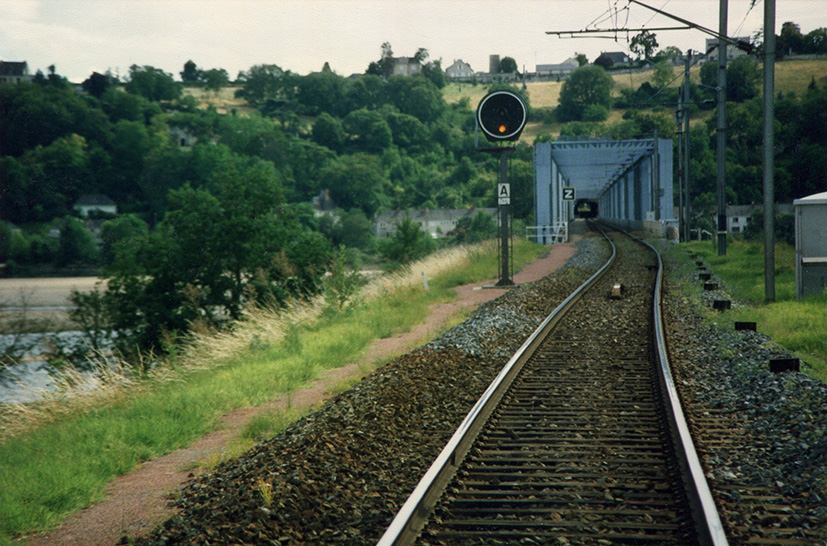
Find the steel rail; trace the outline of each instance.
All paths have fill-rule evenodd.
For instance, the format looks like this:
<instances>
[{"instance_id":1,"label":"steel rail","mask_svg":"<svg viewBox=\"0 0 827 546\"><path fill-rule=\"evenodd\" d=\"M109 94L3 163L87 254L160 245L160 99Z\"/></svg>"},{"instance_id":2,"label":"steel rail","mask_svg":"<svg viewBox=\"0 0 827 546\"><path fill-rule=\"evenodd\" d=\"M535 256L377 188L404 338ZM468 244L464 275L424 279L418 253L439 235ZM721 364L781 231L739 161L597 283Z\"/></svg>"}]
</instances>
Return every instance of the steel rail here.
<instances>
[{"instance_id":1,"label":"steel rail","mask_svg":"<svg viewBox=\"0 0 827 546\"><path fill-rule=\"evenodd\" d=\"M447 484L455 473L479 432L528 359L570 308L579 300L583 293L603 277L613 264L617 255L616 246L601 228L603 235L612 247L612 254L605 264L555 308L510 359L469 412L401 508L378 542L376 546L399 546L413 543Z\"/></svg>"},{"instance_id":2,"label":"steel rail","mask_svg":"<svg viewBox=\"0 0 827 546\"><path fill-rule=\"evenodd\" d=\"M659 363L659 376L669 420L669 425L676 453L682 468L689 501L699 539L704 546L728 546L728 541L719 515L690 433L671 371L667 352L662 307L663 264L661 255L655 247L646 241L627 233L631 237L637 240L652 250L657 258L658 270L655 283L653 313L656 344Z\"/></svg>"}]
</instances>

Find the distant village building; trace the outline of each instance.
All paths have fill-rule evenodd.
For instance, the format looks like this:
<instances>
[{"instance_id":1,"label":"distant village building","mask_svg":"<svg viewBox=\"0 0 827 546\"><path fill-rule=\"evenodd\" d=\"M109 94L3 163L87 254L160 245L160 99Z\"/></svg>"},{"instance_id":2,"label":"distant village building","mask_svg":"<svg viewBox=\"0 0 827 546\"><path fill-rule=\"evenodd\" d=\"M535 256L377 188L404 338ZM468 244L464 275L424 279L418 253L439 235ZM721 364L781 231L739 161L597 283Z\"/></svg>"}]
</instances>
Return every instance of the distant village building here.
<instances>
[{"instance_id":1,"label":"distant village building","mask_svg":"<svg viewBox=\"0 0 827 546\"><path fill-rule=\"evenodd\" d=\"M539 76L566 76L570 74L580 66L578 61L574 58L569 58L558 64L546 64L536 65L535 73Z\"/></svg>"},{"instance_id":2,"label":"distant village building","mask_svg":"<svg viewBox=\"0 0 827 546\"><path fill-rule=\"evenodd\" d=\"M197 138L190 132L186 129L178 126L170 126L168 129L168 133L172 136L175 143L182 148L189 149L196 144Z\"/></svg>"},{"instance_id":3,"label":"distant village building","mask_svg":"<svg viewBox=\"0 0 827 546\"><path fill-rule=\"evenodd\" d=\"M464 81L473 79L475 74L470 65L462 60L455 60L444 72L447 79L454 81Z\"/></svg>"},{"instance_id":4,"label":"distant village building","mask_svg":"<svg viewBox=\"0 0 827 546\"><path fill-rule=\"evenodd\" d=\"M706 62L718 61L718 41L715 37L710 39L706 39L706 47L705 51L706 55ZM748 55L748 52L742 49L729 44L726 47L726 52L727 61L730 61L736 58ZM751 44L751 40L750 37L729 37L732 39L745 44Z\"/></svg>"},{"instance_id":5,"label":"distant village building","mask_svg":"<svg viewBox=\"0 0 827 546\"><path fill-rule=\"evenodd\" d=\"M756 211L763 210L763 206L759 205L728 205L726 209L727 232L732 233L743 233L751 221L753 215ZM776 214L785 214L792 215L794 212L793 205L789 204L776 204Z\"/></svg>"},{"instance_id":6,"label":"distant village building","mask_svg":"<svg viewBox=\"0 0 827 546\"><path fill-rule=\"evenodd\" d=\"M396 58L393 58L394 63L393 68L393 75L410 76L421 73L422 66L416 58L412 57L400 57Z\"/></svg>"},{"instance_id":7,"label":"distant village building","mask_svg":"<svg viewBox=\"0 0 827 546\"><path fill-rule=\"evenodd\" d=\"M429 233L432 238L441 238L455 229L458 221L462 218L467 217L472 218L479 212L485 212L493 216L498 212L496 208L443 209L432 209L401 210L389 211L376 214L374 222L375 236L381 238L393 237L396 233L397 224L405 218L409 218L420 226L421 230Z\"/></svg>"},{"instance_id":8,"label":"distant village building","mask_svg":"<svg viewBox=\"0 0 827 546\"><path fill-rule=\"evenodd\" d=\"M33 79L33 75L29 74L27 62L18 62L0 61L0 84L17 84L27 82L31 82Z\"/></svg>"},{"instance_id":9,"label":"distant village building","mask_svg":"<svg viewBox=\"0 0 827 546\"><path fill-rule=\"evenodd\" d=\"M318 218L319 217L326 214L332 214L336 209L336 204L330 196L329 190L325 189L318 195L312 198L311 203L314 210L314 216Z\"/></svg>"},{"instance_id":10,"label":"distant village building","mask_svg":"<svg viewBox=\"0 0 827 546\"><path fill-rule=\"evenodd\" d=\"M633 60L624 52L602 52L595 60L593 64L607 68L629 65Z\"/></svg>"},{"instance_id":11,"label":"distant village building","mask_svg":"<svg viewBox=\"0 0 827 546\"><path fill-rule=\"evenodd\" d=\"M489 56L489 74L500 74L500 56L493 54Z\"/></svg>"},{"instance_id":12,"label":"distant village building","mask_svg":"<svg viewBox=\"0 0 827 546\"><path fill-rule=\"evenodd\" d=\"M74 204L73 208L79 213L81 217L88 218L90 213L97 212L110 215L117 215L117 206L115 202L105 195L98 194L82 195Z\"/></svg>"}]
</instances>

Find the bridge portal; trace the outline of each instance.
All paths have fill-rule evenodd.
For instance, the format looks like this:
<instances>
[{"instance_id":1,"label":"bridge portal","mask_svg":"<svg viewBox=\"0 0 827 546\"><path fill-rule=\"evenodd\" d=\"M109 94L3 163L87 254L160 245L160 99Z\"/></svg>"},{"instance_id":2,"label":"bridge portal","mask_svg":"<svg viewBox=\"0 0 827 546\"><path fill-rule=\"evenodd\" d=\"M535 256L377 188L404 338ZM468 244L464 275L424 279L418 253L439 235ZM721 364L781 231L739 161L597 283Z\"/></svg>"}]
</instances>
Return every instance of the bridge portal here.
<instances>
[{"instance_id":1,"label":"bridge portal","mask_svg":"<svg viewBox=\"0 0 827 546\"><path fill-rule=\"evenodd\" d=\"M601 140L578 137L536 144L534 149L535 182L534 191L535 219L536 224L529 233L539 242L550 243L567 240L569 222L576 215L588 214L631 230L644 230L659 235L664 235L668 224L677 225L673 204L673 160L672 139ZM590 203L587 210L583 203Z\"/></svg>"}]
</instances>

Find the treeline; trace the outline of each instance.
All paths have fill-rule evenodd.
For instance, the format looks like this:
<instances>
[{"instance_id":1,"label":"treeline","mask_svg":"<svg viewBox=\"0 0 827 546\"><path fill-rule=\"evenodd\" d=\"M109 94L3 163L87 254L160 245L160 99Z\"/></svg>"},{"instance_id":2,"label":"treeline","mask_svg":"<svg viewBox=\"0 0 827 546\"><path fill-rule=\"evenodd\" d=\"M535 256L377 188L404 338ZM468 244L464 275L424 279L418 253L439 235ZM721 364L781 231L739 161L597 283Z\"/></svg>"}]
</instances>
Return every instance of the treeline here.
<instances>
[{"instance_id":1,"label":"treeline","mask_svg":"<svg viewBox=\"0 0 827 546\"><path fill-rule=\"evenodd\" d=\"M463 225L454 236L436 243L414 225L404 225L394 240L376 241L371 220L377 211L401 208L455 208L495 206L495 167L490 158L475 151L472 110L467 102L447 106L434 79L426 74L412 77L364 75L352 81L327 70L301 77L269 64L241 73L239 94L257 109L251 116L220 115L213 109L202 110L171 75L154 68L133 66L125 84L97 74L85 81L81 94L55 72L30 84L0 86L0 216L0 260L9 274L40 263L60 266L97 265L109 280L107 291L78 299L80 322L95 325L95 330L120 332L116 338L123 348L157 349L163 340L200 321L214 327L239 316L244 305L252 302L280 305L292 298L318 294L335 258L382 260L390 265L417 257L442 243L491 235L495 224L490 217ZM531 149L523 144L512 162L512 185L523 197L515 215L525 218L531 210ZM79 218L72 205L84 194L104 194L117 202L118 217L99 216L96 235L86 228L93 222ZM340 209L338 217L316 217L310 201L326 191Z\"/></svg>"}]
</instances>

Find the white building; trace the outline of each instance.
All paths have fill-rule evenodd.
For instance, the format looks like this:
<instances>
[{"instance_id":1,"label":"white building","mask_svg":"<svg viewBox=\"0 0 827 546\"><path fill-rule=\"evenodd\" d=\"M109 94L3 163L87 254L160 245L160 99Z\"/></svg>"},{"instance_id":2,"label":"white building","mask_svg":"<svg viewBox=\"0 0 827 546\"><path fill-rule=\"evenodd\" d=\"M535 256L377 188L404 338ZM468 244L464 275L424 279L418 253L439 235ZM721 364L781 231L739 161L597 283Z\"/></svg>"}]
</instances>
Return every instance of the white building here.
<instances>
[{"instance_id":1,"label":"white building","mask_svg":"<svg viewBox=\"0 0 827 546\"><path fill-rule=\"evenodd\" d=\"M472 79L475 75L473 70L468 63L461 60L455 60L452 65L445 69L445 75L447 79L452 80L459 80L459 81Z\"/></svg>"},{"instance_id":2,"label":"white building","mask_svg":"<svg viewBox=\"0 0 827 546\"><path fill-rule=\"evenodd\" d=\"M478 209L473 207L466 209L422 209L389 211L376 214L374 222L375 236L382 238L392 237L396 234L397 224L405 218L409 218L420 226L421 230L429 233L432 238L441 238L455 229L458 221L465 217L473 217L479 212L485 212L496 218L497 208L484 208Z\"/></svg>"}]
</instances>

